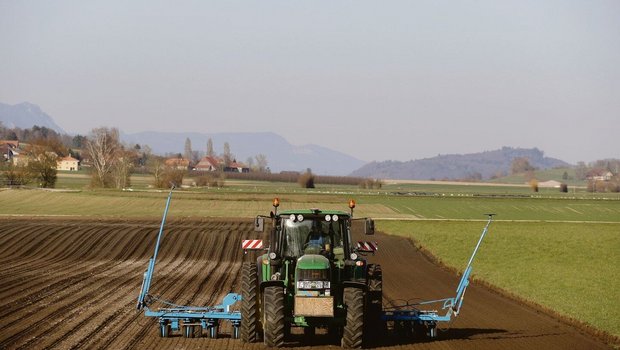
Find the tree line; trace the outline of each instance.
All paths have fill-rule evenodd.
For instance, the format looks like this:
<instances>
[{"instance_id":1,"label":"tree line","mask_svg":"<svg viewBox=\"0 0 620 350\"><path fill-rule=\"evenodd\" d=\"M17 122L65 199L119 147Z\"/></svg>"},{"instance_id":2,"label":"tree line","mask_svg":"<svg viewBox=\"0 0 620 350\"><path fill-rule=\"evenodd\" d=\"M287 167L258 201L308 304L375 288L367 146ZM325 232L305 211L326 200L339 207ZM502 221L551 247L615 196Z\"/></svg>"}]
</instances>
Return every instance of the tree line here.
<instances>
[{"instance_id":1,"label":"tree line","mask_svg":"<svg viewBox=\"0 0 620 350\"><path fill-rule=\"evenodd\" d=\"M192 150L190 138L186 140L184 156L180 154L161 156L154 154L148 145L131 145L121 142L118 128L103 127L92 129L88 135L69 136L45 127L36 126L27 129L17 128L5 128L0 121L0 140L18 141L25 146L16 151L29 160L18 163L5 161L8 156L0 158L0 174L4 183L10 186L21 186L35 183L40 187L55 187L57 176L57 159L70 156L81 162L89 172L91 179L90 185L94 188L127 188L131 186L131 174L135 172L152 174L153 178L153 186L160 188L169 187L173 184L180 185L191 167L199 162L200 158L204 155L223 159L222 168L218 169L220 173L236 160L229 144L225 142L223 154L218 155L214 152L213 141L209 139L205 153ZM248 164L254 171L263 172L269 171L266 155L260 154L252 158L248 158ZM223 186L225 176L221 174L204 174L199 181ZM171 156L188 159L191 166L187 169L180 169L177 164L165 162Z\"/></svg>"}]
</instances>

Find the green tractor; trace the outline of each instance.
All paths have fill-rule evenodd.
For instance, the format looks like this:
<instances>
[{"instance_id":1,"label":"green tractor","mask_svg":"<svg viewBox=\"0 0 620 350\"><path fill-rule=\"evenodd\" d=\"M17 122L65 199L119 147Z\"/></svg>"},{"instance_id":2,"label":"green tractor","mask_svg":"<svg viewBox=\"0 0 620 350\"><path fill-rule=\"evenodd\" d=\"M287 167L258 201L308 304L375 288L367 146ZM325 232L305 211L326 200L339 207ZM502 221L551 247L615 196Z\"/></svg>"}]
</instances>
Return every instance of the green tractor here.
<instances>
[{"instance_id":1,"label":"green tractor","mask_svg":"<svg viewBox=\"0 0 620 350\"><path fill-rule=\"evenodd\" d=\"M272 227L264 254L258 256L257 261L244 262L242 274L241 339L245 342L254 342L262 338L266 346L281 347L291 332L291 327L302 327L306 336L314 336L316 328L326 329L329 335L340 339L343 348L361 348L371 332L380 328L382 289L381 269L379 265L369 264L363 256L376 250L376 243L370 242L355 243L351 240L354 200L349 201L350 212L314 209L278 211L279 201L276 197L273 203L274 209L269 216L257 216L256 221L256 231L263 232L265 218L271 219ZM365 234L374 235L374 220L365 218L361 223ZM263 250L262 241L258 245L253 241L246 241Z\"/></svg>"}]
</instances>

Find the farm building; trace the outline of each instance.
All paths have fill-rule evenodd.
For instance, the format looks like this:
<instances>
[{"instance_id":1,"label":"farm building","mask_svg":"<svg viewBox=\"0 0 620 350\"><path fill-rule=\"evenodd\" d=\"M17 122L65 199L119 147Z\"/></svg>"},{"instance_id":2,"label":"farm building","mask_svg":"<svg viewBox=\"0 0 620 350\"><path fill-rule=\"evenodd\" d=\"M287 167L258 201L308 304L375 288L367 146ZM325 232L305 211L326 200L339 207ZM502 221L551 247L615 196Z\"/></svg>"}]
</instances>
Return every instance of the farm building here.
<instances>
[{"instance_id":1,"label":"farm building","mask_svg":"<svg viewBox=\"0 0 620 350\"><path fill-rule=\"evenodd\" d=\"M223 161L224 160L213 157L208 156L204 157L198 162L194 168L194 170L201 171L215 171L219 169L221 163L222 165Z\"/></svg>"},{"instance_id":2,"label":"farm building","mask_svg":"<svg viewBox=\"0 0 620 350\"><path fill-rule=\"evenodd\" d=\"M167 166L173 167L179 170L186 170L188 169L190 165L190 161L188 159L178 158L168 158L170 159L166 159L165 164Z\"/></svg>"},{"instance_id":3,"label":"farm building","mask_svg":"<svg viewBox=\"0 0 620 350\"><path fill-rule=\"evenodd\" d=\"M247 173L251 170L243 164L238 162L236 160L232 162L228 165L228 166L224 168L224 172L232 172Z\"/></svg>"},{"instance_id":4,"label":"farm building","mask_svg":"<svg viewBox=\"0 0 620 350\"><path fill-rule=\"evenodd\" d=\"M544 188L561 188L559 187L563 184L562 183L554 180L548 180L550 181L539 182L538 185L539 187Z\"/></svg>"},{"instance_id":5,"label":"farm building","mask_svg":"<svg viewBox=\"0 0 620 350\"><path fill-rule=\"evenodd\" d=\"M608 181L612 179L614 175L611 171L603 169L594 169L589 172L588 171L587 178L588 180L599 181Z\"/></svg>"},{"instance_id":6,"label":"farm building","mask_svg":"<svg viewBox=\"0 0 620 350\"><path fill-rule=\"evenodd\" d=\"M76 159L70 156L65 156L67 157L60 158L57 162L57 170L68 171L78 171L79 169L79 161Z\"/></svg>"},{"instance_id":7,"label":"farm building","mask_svg":"<svg viewBox=\"0 0 620 350\"><path fill-rule=\"evenodd\" d=\"M15 154L18 154L17 150L19 146L19 141L5 140L0 140L0 152L3 156L4 160L8 160L6 161L12 160Z\"/></svg>"}]
</instances>

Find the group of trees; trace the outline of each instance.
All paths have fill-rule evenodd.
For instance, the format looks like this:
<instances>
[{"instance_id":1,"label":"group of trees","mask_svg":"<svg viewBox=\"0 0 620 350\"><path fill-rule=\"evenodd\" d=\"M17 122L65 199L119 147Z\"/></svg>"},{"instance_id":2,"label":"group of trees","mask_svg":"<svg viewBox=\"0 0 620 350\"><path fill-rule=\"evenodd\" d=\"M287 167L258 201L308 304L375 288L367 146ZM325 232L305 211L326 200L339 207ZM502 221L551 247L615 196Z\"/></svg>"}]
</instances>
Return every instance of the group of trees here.
<instances>
[{"instance_id":1,"label":"group of trees","mask_svg":"<svg viewBox=\"0 0 620 350\"><path fill-rule=\"evenodd\" d=\"M46 146L45 140L36 140L27 146L25 150L29 155L30 159L27 163L19 164L14 164L10 162L5 162L2 167L2 172L3 182L10 186L18 186L27 185L34 182L40 187L51 188L55 186L57 179L56 165L58 156Z\"/></svg>"},{"instance_id":2,"label":"group of trees","mask_svg":"<svg viewBox=\"0 0 620 350\"><path fill-rule=\"evenodd\" d=\"M113 128L101 128L93 129L89 136L78 135L74 136L60 134L50 128L35 126L28 129L15 128L9 129L0 125L0 139L11 141L18 140L23 147L19 149L19 156L24 158L19 163L4 161L2 165L2 173L5 183L11 186L18 186L30 184L34 182L41 187L54 187L57 179L57 163L60 158L70 155L78 160L86 160L91 167L92 187L110 187L123 188L129 186L130 173L137 158L137 152L121 144L118 130Z\"/></svg>"},{"instance_id":3,"label":"group of trees","mask_svg":"<svg viewBox=\"0 0 620 350\"><path fill-rule=\"evenodd\" d=\"M19 151L28 156L28 160L17 164L6 161L5 157L0 157L1 180L6 184L10 186L18 186L27 185L33 183L40 187L54 187L57 180L57 174L56 167L58 158L66 156L70 154L70 148L66 145L72 142L71 138L66 135L62 135L51 129L44 127L35 126L29 129L13 128L6 128L0 122L0 140L19 141L27 145Z\"/></svg>"},{"instance_id":4,"label":"group of trees","mask_svg":"<svg viewBox=\"0 0 620 350\"><path fill-rule=\"evenodd\" d=\"M190 161L190 167L198 164L201 159L206 156L215 158L220 157L223 161L220 170L231 165L232 163L237 161L236 156L232 153L230 144L226 141L223 145L223 152L221 155L217 155L214 149L213 142L211 138L208 139L205 152L192 149L192 143L190 138L186 138L184 148L183 154L176 155L180 158L186 159ZM251 171L260 172L268 172L268 163L266 155L262 154L246 158L246 165Z\"/></svg>"},{"instance_id":5,"label":"group of trees","mask_svg":"<svg viewBox=\"0 0 620 350\"><path fill-rule=\"evenodd\" d=\"M91 184L93 187L106 188L125 188L130 186L130 176L133 169L139 158L138 147L132 148L121 143L118 129L102 127L93 129L84 142L85 149L84 150L88 157L91 167Z\"/></svg>"},{"instance_id":6,"label":"group of trees","mask_svg":"<svg viewBox=\"0 0 620 350\"><path fill-rule=\"evenodd\" d=\"M153 154L149 146L136 144L132 146L121 143L118 129L103 127L94 129L87 135L72 136L60 134L50 128L35 126L29 129L13 128L5 128L0 122L0 140L18 140L22 146L19 151L21 157L29 159L17 165L12 162L4 162L4 156L0 160L0 172L3 182L11 186L20 186L35 183L41 187L54 187L57 179L57 159L67 156L71 156L82 162L82 166L90 170L91 186L95 188L125 188L130 186L131 173L135 171L152 174L154 179L153 183L155 187L163 188L181 184L188 171L166 163L166 157ZM215 157L213 142L209 139L205 153L191 150L191 141L187 138L183 157L196 164L204 154ZM196 182L202 184L223 186L225 176L219 174L203 174L197 177ZM268 169L266 157L262 154L248 159L253 168L264 171ZM235 160L228 143L224 143L224 152L221 156L226 166Z\"/></svg>"}]
</instances>

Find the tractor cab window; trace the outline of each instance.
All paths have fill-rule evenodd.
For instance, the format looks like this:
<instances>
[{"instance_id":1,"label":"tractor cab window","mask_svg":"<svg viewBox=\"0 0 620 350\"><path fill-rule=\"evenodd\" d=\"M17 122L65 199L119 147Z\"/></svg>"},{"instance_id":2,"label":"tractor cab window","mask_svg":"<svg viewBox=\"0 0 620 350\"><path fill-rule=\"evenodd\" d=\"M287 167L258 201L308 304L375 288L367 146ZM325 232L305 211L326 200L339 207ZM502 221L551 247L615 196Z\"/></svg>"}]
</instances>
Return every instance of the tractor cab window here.
<instances>
[{"instance_id":1,"label":"tractor cab window","mask_svg":"<svg viewBox=\"0 0 620 350\"><path fill-rule=\"evenodd\" d=\"M307 254L320 254L326 252L332 252L336 248L342 248L343 244L341 222L333 221L326 221L323 216L318 218L309 218L301 221L288 219L285 219L283 225L284 236L283 255L289 257L298 257Z\"/></svg>"}]
</instances>

